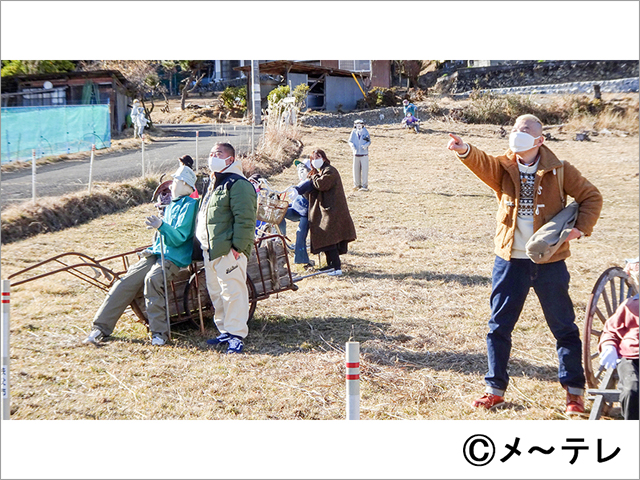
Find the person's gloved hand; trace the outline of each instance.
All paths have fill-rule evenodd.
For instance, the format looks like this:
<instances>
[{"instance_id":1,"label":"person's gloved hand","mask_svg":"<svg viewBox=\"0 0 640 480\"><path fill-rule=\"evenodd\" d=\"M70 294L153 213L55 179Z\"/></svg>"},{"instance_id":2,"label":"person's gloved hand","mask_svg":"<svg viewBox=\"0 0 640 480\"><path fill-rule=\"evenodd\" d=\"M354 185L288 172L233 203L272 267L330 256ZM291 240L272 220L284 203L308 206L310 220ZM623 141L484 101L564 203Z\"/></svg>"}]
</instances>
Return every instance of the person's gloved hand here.
<instances>
[{"instance_id":1,"label":"person's gloved hand","mask_svg":"<svg viewBox=\"0 0 640 480\"><path fill-rule=\"evenodd\" d=\"M600 365L606 368L615 368L617 364L618 356L617 350L615 346L611 345L606 345L602 350L599 356L600 360Z\"/></svg>"},{"instance_id":2,"label":"person's gloved hand","mask_svg":"<svg viewBox=\"0 0 640 480\"><path fill-rule=\"evenodd\" d=\"M145 258L150 256L154 254L153 253L149 248L147 248L137 253L139 258Z\"/></svg>"},{"instance_id":3,"label":"person's gloved hand","mask_svg":"<svg viewBox=\"0 0 640 480\"><path fill-rule=\"evenodd\" d=\"M153 215L146 218L145 224L149 227L158 229L162 224L163 222L160 218L154 215Z\"/></svg>"}]
</instances>

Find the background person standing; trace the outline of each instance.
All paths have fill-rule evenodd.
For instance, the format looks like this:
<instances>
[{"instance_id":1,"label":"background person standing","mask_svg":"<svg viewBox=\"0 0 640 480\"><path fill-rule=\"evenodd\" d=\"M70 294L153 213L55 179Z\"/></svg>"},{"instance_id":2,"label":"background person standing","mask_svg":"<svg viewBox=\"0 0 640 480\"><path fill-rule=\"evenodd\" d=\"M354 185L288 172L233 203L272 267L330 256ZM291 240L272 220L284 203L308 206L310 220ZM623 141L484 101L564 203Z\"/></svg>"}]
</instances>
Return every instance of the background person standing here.
<instances>
[{"instance_id":1,"label":"background person standing","mask_svg":"<svg viewBox=\"0 0 640 480\"><path fill-rule=\"evenodd\" d=\"M354 190L359 190L368 191L369 158L368 149L371 142L369 133L365 127L363 120L359 119L354 121L354 127L351 133L348 141L353 153L353 174Z\"/></svg>"}]
</instances>

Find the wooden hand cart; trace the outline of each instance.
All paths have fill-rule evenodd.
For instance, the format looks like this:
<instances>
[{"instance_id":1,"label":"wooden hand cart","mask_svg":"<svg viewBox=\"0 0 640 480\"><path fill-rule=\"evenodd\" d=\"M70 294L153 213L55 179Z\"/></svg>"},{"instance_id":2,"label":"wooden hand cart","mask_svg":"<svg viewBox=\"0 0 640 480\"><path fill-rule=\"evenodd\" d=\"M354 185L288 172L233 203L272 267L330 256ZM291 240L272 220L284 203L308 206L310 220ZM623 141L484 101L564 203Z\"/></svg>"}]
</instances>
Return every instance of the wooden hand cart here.
<instances>
[{"instance_id":1,"label":"wooden hand cart","mask_svg":"<svg viewBox=\"0 0 640 480\"><path fill-rule=\"evenodd\" d=\"M125 274L131 264L138 260L138 253L149 246L145 246L126 252L98 259L82 253L74 252L63 253L47 259L8 276L12 286L18 286L45 277L63 272L68 273L85 282L106 292ZM247 285L250 305L249 320L253 317L258 301L288 290L294 291L298 289L296 282L322 272L304 276L293 276L290 267L285 240L281 235L271 235L256 239L247 267ZM195 261L185 268L181 269L177 277L169 283L169 308L171 325L189 322L204 332L204 320L212 318L214 313L213 305L207 291L203 261ZM130 306L138 321L148 326L142 288Z\"/></svg>"}]
</instances>

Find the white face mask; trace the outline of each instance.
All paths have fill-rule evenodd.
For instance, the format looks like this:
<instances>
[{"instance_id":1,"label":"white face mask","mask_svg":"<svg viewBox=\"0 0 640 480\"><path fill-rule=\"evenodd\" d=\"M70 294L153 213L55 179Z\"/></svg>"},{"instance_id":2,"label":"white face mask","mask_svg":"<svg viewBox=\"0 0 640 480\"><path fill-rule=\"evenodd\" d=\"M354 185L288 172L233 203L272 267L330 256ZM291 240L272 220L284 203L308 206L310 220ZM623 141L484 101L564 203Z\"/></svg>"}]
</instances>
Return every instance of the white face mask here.
<instances>
[{"instance_id":1,"label":"white face mask","mask_svg":"<svg viewBox=\"0 0 640 480\"><path fill-rule=\"evenodd\" d=\"M192 188L183 181L174 179L170 187L171 194L173 199L179 198L179 197L191 195L193 191Z\"/></svg>"},{"instance_id":2,"label":"white face mask","mask_svg":"<svg viewBox=\"0 0 640 480\"><path fill-rule=\"evenodd\" d=\"M356 129L358 130L362 130L363 126L362 124L358 124L357 126L356 124Z\"/></svg>"},{"instance_id":3,"label":"white face mask","mask_svg":"<svg viewBox=\"0 0 640 480\"><path fill-rule=\"evenodd\" d=\"M321 157L316 159L315 159L311 162L314 168L318 170L323 166L324 162L323 158Z\"/></svg>"},{"instance_id":4,"label":"white face mask","mask_svg":"<svg viewBox=\"0 0 640 480\"><path fill-rule=\"evenodd\" d=\"M524 132L511 132L509 139L509 146L512 152L516 153L526 151L531 149L534 147L534 143L540 136L536 137Z\"/></svg>"},{"instance_id":5,"label":"white face mask","mask_svg":"<svg viewBox=\"0 0 640 480\"><path fill-rule=\"evenodd\" d=\"M212 172L218 172L225 168L226 166L226 162L230 157L223 159L214 156L210 156L208 161L209 167Z\"/></svg>"}]
</instances>

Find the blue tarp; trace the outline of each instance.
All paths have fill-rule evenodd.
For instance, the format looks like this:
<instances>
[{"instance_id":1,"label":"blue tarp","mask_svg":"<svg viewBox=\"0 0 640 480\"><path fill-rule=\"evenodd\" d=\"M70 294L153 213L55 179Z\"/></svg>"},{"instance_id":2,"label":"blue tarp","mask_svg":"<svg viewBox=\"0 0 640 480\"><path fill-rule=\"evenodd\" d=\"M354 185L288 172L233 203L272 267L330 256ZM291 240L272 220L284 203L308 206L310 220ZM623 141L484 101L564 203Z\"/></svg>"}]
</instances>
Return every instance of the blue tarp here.
<instances>
[{"instance_id":1,"label":"blue tarp","mask_svg":"<svg viewBox=\"0 0 640 480\"><path fill-rule=\"evenodd\" d=\"M1 109L0 135L1 139L1 164L18 160L28 160L32 158L32 152L35 148L37 158L92 150L90 145L95 144L97 149L108 148L111 144L110 109L108 105L81 105L26 107L6 107Z\"/></svg>"}]
</instances>

